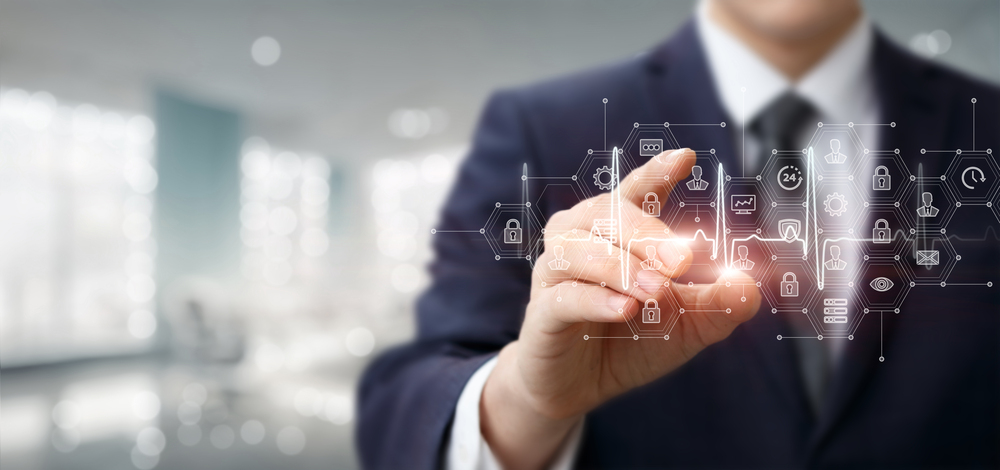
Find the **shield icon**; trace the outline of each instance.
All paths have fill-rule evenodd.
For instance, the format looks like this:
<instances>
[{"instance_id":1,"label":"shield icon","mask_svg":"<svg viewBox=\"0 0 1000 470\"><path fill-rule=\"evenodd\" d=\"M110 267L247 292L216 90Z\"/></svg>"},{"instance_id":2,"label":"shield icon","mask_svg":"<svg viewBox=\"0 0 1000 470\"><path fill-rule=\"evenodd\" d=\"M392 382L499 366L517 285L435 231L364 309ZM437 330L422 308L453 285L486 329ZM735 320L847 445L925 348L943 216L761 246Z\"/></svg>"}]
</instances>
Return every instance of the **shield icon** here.
<instances>
[{"instance_id":1,"label":"shield icon","mask_svg":"<svg viewBox=\"0 0 1000 470\"><path fill-rule=\"evenodd\" d=\"M791 243L796 240L799 236L801 228L801 221L797 219L783 219L779 221L779 231L784 241Z\"/></svg>"}]
</instances>

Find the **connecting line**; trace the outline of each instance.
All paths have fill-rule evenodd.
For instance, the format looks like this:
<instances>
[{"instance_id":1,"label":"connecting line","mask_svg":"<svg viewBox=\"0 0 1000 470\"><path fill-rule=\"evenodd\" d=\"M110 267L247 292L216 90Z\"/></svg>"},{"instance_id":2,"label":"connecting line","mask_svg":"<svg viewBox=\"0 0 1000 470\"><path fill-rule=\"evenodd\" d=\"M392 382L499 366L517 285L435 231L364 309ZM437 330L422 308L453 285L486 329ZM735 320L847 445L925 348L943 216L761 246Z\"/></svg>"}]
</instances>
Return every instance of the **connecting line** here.
<instances>
[{"instance_id":1,"label":"connecting line","mask_svg":"<svg viewBox=\"0 0 1000 470\"><path fill-rule=\"evenodd\" d=\"M670 334L679 321L681 317L681 316L685 314L683 313L678 312L678 313L675 317L673 322L670 326L666 334L669 337Z\"/></svg>"}]
</instances>

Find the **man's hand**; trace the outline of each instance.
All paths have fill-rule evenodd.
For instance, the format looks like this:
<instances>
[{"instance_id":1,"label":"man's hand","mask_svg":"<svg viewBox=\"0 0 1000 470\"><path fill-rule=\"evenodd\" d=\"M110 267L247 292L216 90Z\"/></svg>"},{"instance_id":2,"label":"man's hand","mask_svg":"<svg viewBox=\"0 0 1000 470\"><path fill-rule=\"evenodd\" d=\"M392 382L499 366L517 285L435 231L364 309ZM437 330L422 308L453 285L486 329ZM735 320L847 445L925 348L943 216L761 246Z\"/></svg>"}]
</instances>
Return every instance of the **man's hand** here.
<instances>
[{"instance_id":1,"label":"man's hand","mask_svg":"<svg viewBox=\"0 0 1000 470\"><path fill-rule=\"evenodd\" d=\"M617 237L609 257L608 244L585 241L595 218L605 218L611 209L611 194L603 194L553 215L546 226L545 251L534 267L530 300L519 338L503 349L483 391L480 407L481 429L495 456L507 468L536 469L548 464L572 427L588 412L613 397L654 380L684 364L704 348L727 337L737 325L752 318L760 305L760 294L752 279L741 272L726 270L714 284L687 286L670 282L688 269L693 258L689 247L681 240L627 242L631 239L674 237L665 224L657 218L643 217L641 206L644 196L652 190L665 202L669 195L664 176L673 184L687 177L695 161L694 151L684 149L663 153L625 177L615 191L622 195L621 237ZM655 299L664 307L668 288L686 312L680 316L668 339L600 339L633 335L626 322L641 311L646 300ZM642 270L647 246L654 246L662 266L653 270ZM571 269L555 270L548 267L558 250ZM631 281L639 283L626 288L621 285L623 265Z\"/></svg>"}]
</instances>

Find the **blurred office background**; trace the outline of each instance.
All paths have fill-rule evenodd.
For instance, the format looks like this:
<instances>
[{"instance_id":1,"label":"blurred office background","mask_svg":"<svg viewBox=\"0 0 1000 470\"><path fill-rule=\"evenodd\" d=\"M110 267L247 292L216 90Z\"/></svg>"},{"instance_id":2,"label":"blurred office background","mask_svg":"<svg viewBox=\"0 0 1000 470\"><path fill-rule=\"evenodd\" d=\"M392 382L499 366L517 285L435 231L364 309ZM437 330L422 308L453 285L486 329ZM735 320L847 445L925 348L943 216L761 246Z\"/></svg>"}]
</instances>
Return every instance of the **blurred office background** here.
<instances>
[{"instance_id":1,"label":"blurred office background","mask_svg":"<svg viewBox=\"0 0 1000 470\"><path fill-rule=\"evenodd\" d=\"M639 54L674 31L694 9L692 1L377 1L3 0L0 4L0 468L9 469L357 468L352 439L357 378L374 355L413 336L413 299L427 283L430 232L486 97L492 89L524 83ZM1000 4L996 0L928 1L867 1L869 13L891 37L915 52L1000 84Z\"/></svg>"}]
</instances>

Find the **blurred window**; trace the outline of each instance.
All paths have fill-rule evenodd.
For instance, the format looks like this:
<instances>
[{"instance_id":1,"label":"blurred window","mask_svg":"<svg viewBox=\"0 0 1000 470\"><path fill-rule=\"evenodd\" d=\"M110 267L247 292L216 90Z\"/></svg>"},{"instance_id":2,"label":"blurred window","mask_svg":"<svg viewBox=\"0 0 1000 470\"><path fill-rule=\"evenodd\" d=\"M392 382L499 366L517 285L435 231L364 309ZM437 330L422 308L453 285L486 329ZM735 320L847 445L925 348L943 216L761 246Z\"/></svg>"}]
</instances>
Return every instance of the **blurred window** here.
<instances>
[{"instance_id":1,"label":"blurred window","mask_svg":"<svg viewBox=\"0 0 1000 470\"><path fill-rule=\"evenodd\" d=\"M8 366L139 351L149 348L158 327L153 305L156 287L153 277L157 246L153 237L154 192L157 182L153 151L154 123L145 115L101 109L89 104L73 105L57 101L50 93L0 88L0 287L0 365Z\"/></svg>"}]
</instances>

